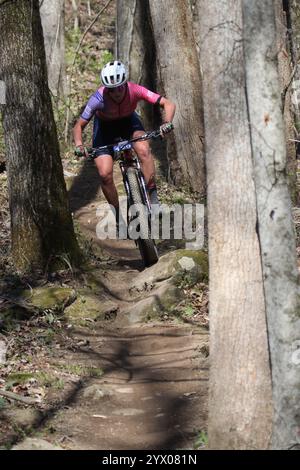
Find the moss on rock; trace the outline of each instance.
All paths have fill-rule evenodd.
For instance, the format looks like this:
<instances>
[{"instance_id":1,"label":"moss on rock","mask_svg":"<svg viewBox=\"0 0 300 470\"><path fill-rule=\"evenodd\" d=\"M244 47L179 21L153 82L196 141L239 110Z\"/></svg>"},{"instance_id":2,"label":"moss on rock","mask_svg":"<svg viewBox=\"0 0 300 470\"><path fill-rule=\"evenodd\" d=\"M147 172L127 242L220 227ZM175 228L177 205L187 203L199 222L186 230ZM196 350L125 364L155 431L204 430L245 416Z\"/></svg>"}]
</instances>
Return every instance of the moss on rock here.
<instances>
[{"instance_id":1,"label":"moss on rock","mask_svg":"<svg viewBox=\"0 0 300 470\"><path fill-rule=\"evenodd\" d=\"M177 271L174 276L173 281L177 286L182 287L190 287L198 282L208 282L208 258L207 253L203 251L183 250L177 250L176 253L176 265Z\"/></svg>"},{"instance_id":2,"label":"moss on rock","mask_svg":"<svg viewBox=\"0 0 300 470\"><path fill-rule=\"evenodd\" d=\"M69 288L53 287L43 287L39 288L35 288L30 291L23 291L22 296L28 303L37 309L41 311L49 309L56 312L61 312L76 299L76 293L73 289Z\"/></svg>"},{"instance_id":3,"label":"moss on rock","mask_svg":"<svg viewBox=\"0 0 300 470\"><path fill-rule=\"evenodd\" d=\"M206 252L199 250L199 251L180 249L165 255L160 258L158 263L145 270L139 275L138 280L134 279L134 287L140 289L146 284L154 284L169 279L173 285L179 286L182 278L187 277L191 278L191 283L202 282L208 282L208 257Z\"/></svg>"},{"instance_id":4,"label":"moss on rock","mask_svg":"<svg viewBox=\"0 0 300 470\"><path fill-rule=\"evenodd\" d=\"M146 321L161 320L163 315L173 310L183 295L183 292L175 286L169 283L171 281L166 280L151 294L147 297L139 301L118 318L118 324L122 325L142 323Z\"/></svg>"},{"instance_id":5,"label":"moss on rock","mask_svg":"<svg viewBox=\"0 0 300 470\"><path fill-rule=\"evenodd\" d=\"M14 326L14 324L20 321L29 319L34 314L42 313L48 310L57 314L63 312L65 308L73 302L76 298L76 293L72 288L50 287L42 287L29 290L14 291L12 298L11 305L5 308L0 310L0 328L5 329L9 329Z\"/></svg>"},{"instance_id":6,"label":"moss on rock","mask_svg":"<svg viewBox=\"0 0 300 470\"><path fill-rule=\"evenodd\" d=\"M208 255L205 251L201 250L186 250L183 249L175 251L176 255L177 262L179 262L181 258L185 257L190 258L195 262L198 267L200 267L203 278L203 282L207 281L208 279Z\"/></svg>"},{"instance_id":7,"label":"moss on rock","mask_svg":"<svg viewBox=\"0 0 300 470\"><path fill-rule=\"evenodd\" d=\"M73 304L66 308L64 313L67 320L76 323L81 323L87 318L94 321L101 320L105 320L110 318L109 315L114 312L118 311L118 307L113 302L109 301L104 301L98 296L91 294L87 294L83 295L80 295Z\"/></svg>"}]
</instances>

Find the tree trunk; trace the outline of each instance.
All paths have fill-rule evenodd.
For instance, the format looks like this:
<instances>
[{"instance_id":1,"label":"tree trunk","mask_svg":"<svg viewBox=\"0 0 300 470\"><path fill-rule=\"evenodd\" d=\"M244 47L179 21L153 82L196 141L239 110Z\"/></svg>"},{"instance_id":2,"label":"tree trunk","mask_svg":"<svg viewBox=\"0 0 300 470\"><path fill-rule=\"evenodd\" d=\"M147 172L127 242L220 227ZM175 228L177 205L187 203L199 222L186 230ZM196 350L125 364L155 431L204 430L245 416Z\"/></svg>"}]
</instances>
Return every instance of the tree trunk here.
<instances>
[{"instance_id":1,"label":"tree trunk","mask_svg":"<svg viewBox=\"0 0 300 470\"><path fill-rule=\"evenodd\" d=\"M291 60L291 52L290 47L286 13L283 9L283 0L274 0L276 23L276 38L278 58L278 66L282 97L283 101L282 106L284 117L286 141L287 170L290 192L293 200L296 204L297 198L297 177L296 179L297 170L296 151L294 125L294 115L291 100L292 96L291 77L292 73Z\"/></svg>"},{"instance_id":2,"label":"tree trunk","mask_svg":"<svg viewBox=\"0 0 300 470\"><path fill-rule=\"evenodd\" d=\"M206 141L210 282L210 383L208 437L210 449L265 449L269 445L271 430L271 386L262 275L259 243L256 227L257 220L255 190L252 174L251 148L245 91L245 80L243 64L241 2L234 0L199 0L201 62L203 67L203 93Z\"/></svg>"},{"instance_id":3,"label":"tree trunk","mask_svg":"<svg viewBox=\"0 0 300 470\"><path fill-rule=\"evenodd\" d=\"M192 15L189 0L166 0L162 2L158 0L150 0L150 7L158 61L158 73L161 79L164 94L176 103L177 109L174 121L175 128L174 133L174 139L168 139L168 158L172 177L177 184L185 182L195 190L203 194L205 190L205 170L203 137L204 139L202 96L202 86L199 62L193 34Z\"/></svg>"},{"instance_id":4,"label":"tree trunk","mask_svg":"<svg viewBox=\"0 0 300 470\"><path fill-rule=\"evenodd\" d=\"M38 0L17 0L13 1L0 1L0 78L6 82L6 105L2 106L3 110L3 120L8 166L9 199L11 216L12 254L16 268L21 271L28 271L36 268L43 269L54 265L58 261L62 264L64 260L77 263L79 257L78 246L75 238L71 216L68 207L68 203L55 125L47 81L46 62Z\"/></svg>"},{"instance_id":5,"label":"tree trunk","mask_svg":"<svg viewBox=\"0 0 300 470\"><path fill-rule=\"evenodd\" d=\"M292 56L293 66L297 68L295 68L295 74L292 83L292 101L295 117L295 125L296 139L300 141L300 4L298 0L285 0L287 4L287 8L289 9L289 21L290 35L292 47ZM298 161L298 174L299 172L300 148L300 142L296 142L296 149ZM299 175L298 178L298 194L300 194L300 188Z\"/></svg>"},{"instance_id":6,"label":"tree trunk","mask_svg":"<svg viewBox=\"0 0 300 470\"><path fill-rule=\"evenodd\" d=\"M299 63L300 57L300 5L299 0L283 0L284 3L289 11L289 28L291 28L290 32L292 36L292 50L293 60L294 64ZM298 80L300 77L300 72L298 68L297 73Z\"/></svg>"},{"instance_id":7,"label":"tree trunk","mask_svg":"<svg viewBox=\"0 0 300 470\"><path fill-rule=\"evenodd\" d=\"M91 7L90 0L87 0L87 6L88 16L91 17Z\"/></svg>"},{"instance_id":8,"label":"tree trunk","mask_svg":"<svg viewBox=\"0 0 300 470\"><path fill-rule=\"evenodd\" d=\"M149 20L150 15L149 6L149 0L117 0L116 52L115 56L123 62L127 66L129 73L129 79L134 82L140 84L155 92L156 74L155 61L155 46ZM141 112L145 126L149 129L153 127L153 106L143 101L140 104L138 111Z\"/></svg>"},{"instance_id":9,"label":"tree trunk","mask_svg":"<svg viewBox=\"0 0 300 470\"><path fill-rule=\"evenodd\" d=\"M286 153L284 126L281 110L281 100L277 66L277 52L275 48L275 21L273 0L243 0L243 7L245 46L245 60L250 123L251 127L255 182L256 186L259 232L262 260L272 371L274 415L272 447L278 449L300 448L300 416L299 412L300 394L300 342L299 338L300 324L300 303L295 241L290 200L285 173Z\"/></svg>"},{"instance_id":10,"label":"tree trunk","mask_svg":"<svg viewBox=\"0 0 300 470\"><path fill-rule=\"evenodd\" d=\"M198 28L199 22L199 9L197 8L197 4L198 0L190 0L191 10L192 8L193 26L193 31L195 39L196 47L198 55L200 51L200 45L199 26Z\"/></svg>"},{"instance_id":11,"label":"tree trunk","mask_svg":"<svg viewBox=\"0 0 300 470\"><path fill-rule=\"evenodd\" d=\"M44 40L46 53L48 74L48 80L50 89L54 96L65 95L65 63L64 56L65 52L64 39L64 0L43 0L40 9L42 23L44 36Z\"/></svg>"},{"instance_id":12,"label":"tree trunk","mask_svg":"<svg viewBox=\"0 0 300 470\"><path fill-rule=\"evenodd\" d=\"M74 21L74 29L75 31L78 30L79 26L79 20L78 7L77 0L72 0L72 5Z\"/></svg>"}]
</instances>

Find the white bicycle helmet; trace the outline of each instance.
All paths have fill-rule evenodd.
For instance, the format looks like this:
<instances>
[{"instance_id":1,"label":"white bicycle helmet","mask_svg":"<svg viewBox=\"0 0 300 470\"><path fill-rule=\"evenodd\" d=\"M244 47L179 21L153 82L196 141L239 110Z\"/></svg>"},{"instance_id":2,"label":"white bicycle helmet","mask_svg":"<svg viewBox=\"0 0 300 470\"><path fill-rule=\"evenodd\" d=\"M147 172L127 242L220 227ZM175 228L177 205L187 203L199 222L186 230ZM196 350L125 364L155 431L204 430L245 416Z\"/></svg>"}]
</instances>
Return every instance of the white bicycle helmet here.
<instances>
[{"instance_id":1,"label":"white bicycle helmet","mask_svg":"<svg viewBox=\"0 0 300 470\"><path fill-rule=\"evenodd\" d=\"M103 85L108 88L115 88L122 85L122 84L126 83L127 79L127 72L124 64L116 60L105 65L101 72L101 80Z\"/></svg>"}]
</instances>

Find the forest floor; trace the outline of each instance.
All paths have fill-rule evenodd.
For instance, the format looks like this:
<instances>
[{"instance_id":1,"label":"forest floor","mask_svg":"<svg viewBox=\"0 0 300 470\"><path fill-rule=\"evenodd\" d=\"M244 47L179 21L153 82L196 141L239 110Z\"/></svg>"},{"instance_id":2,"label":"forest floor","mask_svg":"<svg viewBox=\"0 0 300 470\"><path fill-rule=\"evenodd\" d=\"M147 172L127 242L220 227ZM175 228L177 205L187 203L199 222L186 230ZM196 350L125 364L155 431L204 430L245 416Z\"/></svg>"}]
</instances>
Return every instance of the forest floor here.
<instances>
[{"instance_id":1,"label":"forest floor","mask_svg":"<svg viewBox=\"0 0 300 470\"><path fill-rule=\"evenodd\" d=\"M96 235L97 209L103 202L99 186L99 179L93 165L86 162L82 165L68 160L64 164L76 229L89 262L76 274L68 269L38 280L24 279L16 290L16 279L6 276L6 290L1 303L3 333L0 337L7 347L6 358L0 370L0 387L4 394L0 399L0 444L2 448L33 449L198 449L206 446L208 359L208 338L207 255L203 250L201 258L183 248L181 240L165 240L159 244L160 262L144 271L138 249L131 240L98 240ZM118 168L116 168L118 187L122 186ZM33 401L28 404L18 400L24 398ZM24 302L24 291L29 292L29 298ZM5 392L15 394L9 397Z\"/></svg>"}]
</instances>

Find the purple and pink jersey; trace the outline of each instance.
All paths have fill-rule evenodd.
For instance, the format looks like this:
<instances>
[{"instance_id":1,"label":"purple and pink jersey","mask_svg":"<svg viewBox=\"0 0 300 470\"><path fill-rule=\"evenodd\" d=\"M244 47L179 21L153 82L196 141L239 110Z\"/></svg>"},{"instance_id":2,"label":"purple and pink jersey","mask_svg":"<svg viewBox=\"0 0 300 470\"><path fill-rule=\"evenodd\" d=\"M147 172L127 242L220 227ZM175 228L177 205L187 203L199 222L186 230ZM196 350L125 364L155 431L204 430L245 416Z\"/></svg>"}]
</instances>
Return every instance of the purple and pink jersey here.
<instances>
[{"instance_id":1,"label":"purple and pink jersey","mask_svg":"<svg viewBox=\"0 0 300 470\"><path fill-rule=\"evenodd\" d=\"M99 88L89 99L81 116L82 119L89 121L94 115L103 120L107 121L121 119L131 115L136 109L137 105L140 100L145 100L152 104L156 104L161 97L160 95L153 92L140 85L131 82L127 82L126 92L124 98L121 103L116 103L108 92L108 89L104 87Z\"/></svg>"}]
</instances>

